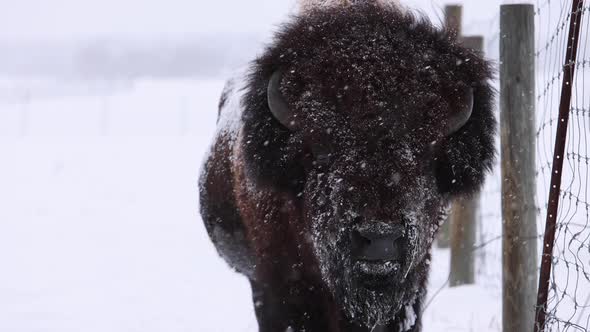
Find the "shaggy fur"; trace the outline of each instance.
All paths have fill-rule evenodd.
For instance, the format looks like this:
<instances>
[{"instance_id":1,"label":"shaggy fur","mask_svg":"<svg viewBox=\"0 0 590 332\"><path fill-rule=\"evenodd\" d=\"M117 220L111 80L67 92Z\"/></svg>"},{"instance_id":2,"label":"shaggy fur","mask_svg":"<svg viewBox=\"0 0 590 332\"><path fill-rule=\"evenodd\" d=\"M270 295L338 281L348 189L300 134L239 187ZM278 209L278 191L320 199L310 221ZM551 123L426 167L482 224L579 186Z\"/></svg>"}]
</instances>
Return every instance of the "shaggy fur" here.
<instances>
[{"instance_id":1,"label":"shaggy fur","mask_svg":"<svg viewBox=\"0 0 590 332\"><path fill-rule=\"evenodd\" d=\"M318 8L327 7L347 6L354 5L359 2L364 2L357 0L299 0L298 3L300 10L304 12L313 10ZM386 7L399 6L399 2L396 0L374 0L379 6Z\"/></svg>"},{"instance_id":2,"label":"shaggy fur","mask_svg":"<svg viewBox=\"0 0 590 332\"><path fill-rule=\"evenodd\" d=\"M488 82L492 77L490 65L477 54L462 47L444 31L436 30L427 19L418 19L393 7L384 7L369 2L346 7L329 7L308 11L286 23L269 48L252 65L243 100L239 130L236 134L220 131L201 178L201 212L209 233L219 252L230 265L251 279L260 331L370 331L419 331L421 309L429 268L430 249L449 198L478 191L494 159L493 137L496 123L492 112L493 91ZM401 225L405 228L404 246L406 250L400 272L386 280L374 280L360 272L351 257L351 230L357 225L375 221ZM266 91L270 77L277 70L284 71L280 89L296 117L299 129L291 132L275 119L269 110ZM471 87L474 92L474 110L468 123L450 136L445 133L447 119L464 105L457 104L457 93ZM221 106L225 105L230 89L225 91Z\"/></svg>"}]
</instances>

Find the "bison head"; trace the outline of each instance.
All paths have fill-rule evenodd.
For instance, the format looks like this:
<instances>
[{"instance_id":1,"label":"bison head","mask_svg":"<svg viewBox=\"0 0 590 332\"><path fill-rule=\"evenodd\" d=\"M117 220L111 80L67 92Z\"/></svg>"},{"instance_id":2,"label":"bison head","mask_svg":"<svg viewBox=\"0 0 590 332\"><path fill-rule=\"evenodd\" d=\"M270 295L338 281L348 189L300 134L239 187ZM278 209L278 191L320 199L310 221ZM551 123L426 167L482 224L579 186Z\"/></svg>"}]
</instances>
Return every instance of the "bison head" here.
<instances>
[{"instance_id":1,"label":"bison head","mask_svg":"<svg viewBox=\"0 0 590 332\"><path fill-rule=\"evenodd\" d=\"M243 144L248 172L258 183L279 188L290 195L299 207L299 215L293 218L299 225L301 246L310 246L324 284L350 318L368 324L384 322L394 316L404 305L412 304L423 291L427 270L429 251L449 198L475 191L483 181L485 171L490 168L494 154L493 141L495 121L492 111L493 92L488 82L492 75L488 64L478 55L462 47L444 32L436 29L426 19L418 19L394 9L368 4L348 7L317 10L296 18L282 29L275 41L254 65L245 99Z\"/></svg>"}]
</instances>

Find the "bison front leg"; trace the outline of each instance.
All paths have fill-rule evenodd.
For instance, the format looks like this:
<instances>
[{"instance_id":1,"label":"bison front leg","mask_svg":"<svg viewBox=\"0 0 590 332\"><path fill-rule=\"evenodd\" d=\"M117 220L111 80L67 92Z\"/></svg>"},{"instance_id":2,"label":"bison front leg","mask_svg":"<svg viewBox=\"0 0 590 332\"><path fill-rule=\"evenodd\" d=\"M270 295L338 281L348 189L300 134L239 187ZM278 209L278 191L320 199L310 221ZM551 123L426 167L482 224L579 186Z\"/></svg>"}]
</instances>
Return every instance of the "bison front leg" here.
<instances>
[{"instance_id":1,"label":"bison front leg","mask_svg":"<svg viewBox=\"0 0 590 332\"><path fill-rule=\"evenodd\" d=\"M262 283L251 280L254 306L259 326L259 332L299 332L301 331L312 332L316 331L321 332L332 331L329 322L329 315L327 315L322 307L322 299L312 295L314 288L296 284L275 286L267 283Z\"/></svg>"},{"instance_id":2,"label":"bison front leg","mask_svg":"<svg viewBox=\"0 0 590 332\"><path fill-rule=\"evenodd\" d=\"M251 280L252 293L254 306L259 326L259 332L286 331L293 323L290 318L291 314L289 312L291 311L284 302L280 294L279 295L269 287Z\"/></svg>"}]
</instances>

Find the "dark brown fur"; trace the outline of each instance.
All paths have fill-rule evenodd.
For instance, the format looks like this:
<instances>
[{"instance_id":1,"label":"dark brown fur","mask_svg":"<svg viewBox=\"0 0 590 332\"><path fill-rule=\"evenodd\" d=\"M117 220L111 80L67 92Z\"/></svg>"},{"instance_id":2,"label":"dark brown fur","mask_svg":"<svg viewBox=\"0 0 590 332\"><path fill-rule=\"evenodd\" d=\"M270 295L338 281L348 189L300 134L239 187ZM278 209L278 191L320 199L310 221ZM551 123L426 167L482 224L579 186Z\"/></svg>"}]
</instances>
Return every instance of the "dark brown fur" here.
<instances>
[{"instance_id":1,"label":"dark brown fur","mask_svg":"<svg viewBox=\"0 0 590 332\"><path fill-rule=\"evenodd\" d=\"M489 66L480 56L463 48L443 31L436 30L429 22L391 8L383 8L369 3L309 12L286 24L268 49L252 66L245 92L239 133L219 132L201 178L201 212L212 241L229 264L250 279L260 331L368 331L377 325L376 331L400 331L406 316L405 306L412 307L418 318L410 331L420 331L421 304L425 293L431 244L440 219L440 212L450 197L478 190L494 159L493 138L495 127ZM407 245L413 251L406 280L387 288L387 298L343 285L358 284L348 262L346 233L353 223L381 220L402 224L417 235L416 243ZM282 126L270 113L266 100L267 81L276 70L286 71L281 89L303 127L295 133ZM453 109L453 94L466 87L474 88L475 106L469 122L456 133L446 137L443 129ZM226 105L228 94L237 92L234 84L224 92L220 106ZM348 302L357 298L376 302L363 307ZM359 213L361 220L347 215L350 211ZM334 243L321 242L330 237L337 239ZM407 217L418 210L420 216ZM340 178L334 183L329 176Z\"/></svg>"}]
</instances>

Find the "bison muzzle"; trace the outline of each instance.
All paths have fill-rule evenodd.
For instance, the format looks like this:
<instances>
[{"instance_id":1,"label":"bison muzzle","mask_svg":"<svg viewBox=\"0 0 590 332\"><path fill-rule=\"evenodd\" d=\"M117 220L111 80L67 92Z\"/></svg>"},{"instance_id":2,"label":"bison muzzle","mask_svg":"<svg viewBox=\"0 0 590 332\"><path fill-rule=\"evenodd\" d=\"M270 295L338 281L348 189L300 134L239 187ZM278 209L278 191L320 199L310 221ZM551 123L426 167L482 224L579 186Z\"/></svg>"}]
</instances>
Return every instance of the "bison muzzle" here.
<instances>
[{"instance_id":1,"label":"bison muzzle","mask_svg":"<svg viewBox=\"0 0 590 332\"><path fill-rule=\"evenodd\" d=\"M265 52L251 64L244 77L229 81L224 90L220 104L217 135L200 177L201 213L208 232L219 253L232 267L250 279L260 331L419 331L432 245L450 199L477 191L494 160L493 144L496 124L493 109L494 92L489 82L493 75L490 65L478 54L461 46L447 30L435 28L428 20L379 2L361 1L354 5L319 8L302 13L285 24Z\"/></svg>"}]
</instances>

